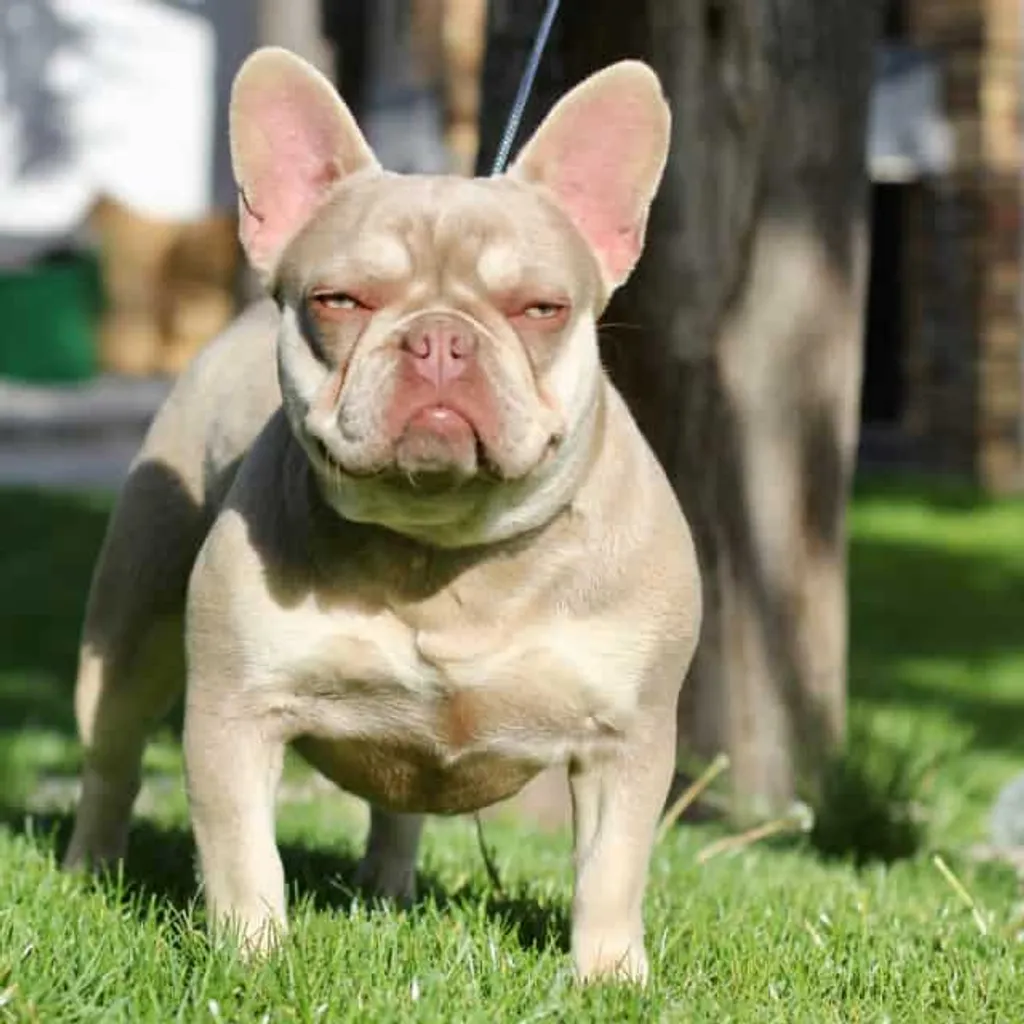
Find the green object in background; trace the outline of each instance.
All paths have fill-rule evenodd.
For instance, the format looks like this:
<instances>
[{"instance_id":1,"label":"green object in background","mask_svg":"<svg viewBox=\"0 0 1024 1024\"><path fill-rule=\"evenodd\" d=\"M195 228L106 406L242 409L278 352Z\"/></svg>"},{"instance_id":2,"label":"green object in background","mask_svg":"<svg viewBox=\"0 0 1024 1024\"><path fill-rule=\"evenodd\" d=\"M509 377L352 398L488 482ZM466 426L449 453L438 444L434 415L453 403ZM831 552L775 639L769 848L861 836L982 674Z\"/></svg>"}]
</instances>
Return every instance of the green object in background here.
<instances>
[{"instance_id":1,"label":"green object in background","mask_svg":"<svg viewBox=\"0 0 1024 1024\"><path fill-rule=\"evenodd\" d=\"M0 376L36 382L63 382L87 379L97 372L96 335L101 298L98 264L92 254L62 251L23 269L0 272Z\"/></svg>"}]
</instances>

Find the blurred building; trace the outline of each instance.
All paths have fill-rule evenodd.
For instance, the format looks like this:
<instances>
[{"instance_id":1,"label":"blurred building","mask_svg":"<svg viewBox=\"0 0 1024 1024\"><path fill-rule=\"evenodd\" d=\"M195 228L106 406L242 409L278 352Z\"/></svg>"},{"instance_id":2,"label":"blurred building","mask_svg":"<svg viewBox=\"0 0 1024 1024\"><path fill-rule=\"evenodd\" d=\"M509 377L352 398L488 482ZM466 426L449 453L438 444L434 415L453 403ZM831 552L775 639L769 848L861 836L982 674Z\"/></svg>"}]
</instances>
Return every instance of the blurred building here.
<instances>
[{"instance_id":1,"label":"blurred building","mask_svg":"<svg viewBox=\"0 0 1024 1024\"><path fill-rule=\"evenodd\" d=\"M873 237L862 413L863 459L971 476L993 491L1024 491L1024 322L1022 302L1024 239L1021 228L1022 178L1021 96L1024 83L1023 0L894 0L890 5L884 43L879 54L869 142L869 161L873 185Z\"/></svg>"}]
</instances>

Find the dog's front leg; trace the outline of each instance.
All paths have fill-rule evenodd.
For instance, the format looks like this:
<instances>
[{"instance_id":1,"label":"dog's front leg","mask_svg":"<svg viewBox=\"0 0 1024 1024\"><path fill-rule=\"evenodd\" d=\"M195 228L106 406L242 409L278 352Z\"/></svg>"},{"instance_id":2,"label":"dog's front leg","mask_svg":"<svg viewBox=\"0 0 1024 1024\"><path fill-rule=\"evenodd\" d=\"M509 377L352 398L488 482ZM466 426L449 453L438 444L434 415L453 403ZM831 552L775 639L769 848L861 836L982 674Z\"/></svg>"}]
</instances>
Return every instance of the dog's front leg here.
<instances>
[{"instance_id":1,"label":"dog's front leg","mask_svg":"<svg viewBox=\"0 0 1024 1024\"><path fill-rule=\"evenodd\" d=\"M223 700L190 698L186 711L184 743L186 778L193 827L198 850L211 929L235 934L249 951L272 947L285 927L285 893L283 869L275 841L275 798L282 767L284 742L268 731L259 720L233 715Z\"/></svg>"},{"instance_id":2,"label":"dog's front leg","mask_svg":"<svg viewBox=\"0 0 1024 1024\"><path fill-rule=\"evenodd\" d=\"M583 981L611 975L644 982L648 972L644 947L642 905L654 833L670 784L675 758L675 714L645 717L615 756L571 764L570 779L573 807L576 878L572 914L572 952L577 974Z\"/></svg>"}]
</instances>

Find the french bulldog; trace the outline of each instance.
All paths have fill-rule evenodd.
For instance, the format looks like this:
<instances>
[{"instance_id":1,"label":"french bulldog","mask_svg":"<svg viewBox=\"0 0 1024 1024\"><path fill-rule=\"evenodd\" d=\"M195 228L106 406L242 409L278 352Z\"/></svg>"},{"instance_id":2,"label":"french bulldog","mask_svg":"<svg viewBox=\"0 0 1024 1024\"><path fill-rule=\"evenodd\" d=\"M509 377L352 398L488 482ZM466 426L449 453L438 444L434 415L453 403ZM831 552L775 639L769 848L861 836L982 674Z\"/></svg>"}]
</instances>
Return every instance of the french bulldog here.
<instances>
[{"instance_id":1,"label":"french bulldog","mask_svg":"<svg viewBox=\"0 0 1024 1024\"><path fill-rule=\"evenodd\" d=\"M701 615L698 571L689 530L666 477L601 365L596 324L612 292L625 281L641 253L647 216L665 164L671 120L655 74L640 62L620 62L589 78L559 101L505 174L484 180L384 172L331 84L293 54L272 47L252 54L234 82L229 123L244 250L270 294L198 355L158 412L119 499L97 564L86 613L75 702L84 755L82 789L66 865L106 864L123 856L146 738L185 688L184 748L187 791L208 910L215 929L231 926L252 951L272 947L285 926L285 884L275 838L275 792L289 743L331 781L370 802L370 829L360 877L388 897L411 898L423 815L467 813L511 796L544 767L566 765L573 802L575 879L570 946L578 976L647 978L641 909L653 839L674 767L677 696L696 643Z\"/></svg>"}]
</instances>

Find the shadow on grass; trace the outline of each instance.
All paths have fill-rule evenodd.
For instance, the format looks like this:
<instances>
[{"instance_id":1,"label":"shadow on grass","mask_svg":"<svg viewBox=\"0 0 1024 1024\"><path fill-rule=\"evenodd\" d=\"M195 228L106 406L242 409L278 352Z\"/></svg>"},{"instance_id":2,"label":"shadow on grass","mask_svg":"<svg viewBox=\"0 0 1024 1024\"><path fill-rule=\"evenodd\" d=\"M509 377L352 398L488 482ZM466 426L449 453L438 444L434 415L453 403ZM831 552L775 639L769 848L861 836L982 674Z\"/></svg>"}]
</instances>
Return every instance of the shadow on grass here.
<instances>
[{"instance_id":1,"label":"shadow on grass","mask_svg":"<svg viewBox=\"0 0 1024 1024\"><path fill-rule=\"evenodd\" d=\"M180 911L196 905L199 893L194 840L186 828L160 826L144 819L134 819L124 867L122 897L126 905L142 912L153 897ZM517 891L498 892L489 884L469 883L451 892L432 874L419 871L417 878L417 899L409 911L412 915L437 910L477 908L511 934L523 949L569 951L569 915L565 906L550 906ZM374 903L373 894L359 888L355 880L358 861L351 853L320 850L303 843L281 843L279 847L291 899L308 899L317 910L347 913L356 899ZM15 834L47 837L59 858L71 837L72 815L65 813L42 814L15 807L0 807L0 826Z\"/></svg>"},{"instance_id":2,"label":"shadow on grass","mask_svg":"<svg viewBox=\"0 0 1024 1024\"><path fill-rule=\"evenodd\" d=\"M1005 663L1024 661L1024 571L996 554L960 553L923 543L861 538L852 541L850 555L851 616L851 697L874 708L901 707L915 711L935 710L957 725L970 727L975 745L991 749L1020 750L1020 718L1024 713L1024 691L1008 696L984 687L989 670ZM921 665L931 666L927 678L922 677Z\"/></svg>"}]
</instances>

